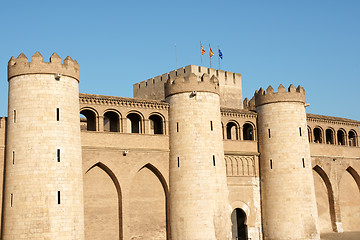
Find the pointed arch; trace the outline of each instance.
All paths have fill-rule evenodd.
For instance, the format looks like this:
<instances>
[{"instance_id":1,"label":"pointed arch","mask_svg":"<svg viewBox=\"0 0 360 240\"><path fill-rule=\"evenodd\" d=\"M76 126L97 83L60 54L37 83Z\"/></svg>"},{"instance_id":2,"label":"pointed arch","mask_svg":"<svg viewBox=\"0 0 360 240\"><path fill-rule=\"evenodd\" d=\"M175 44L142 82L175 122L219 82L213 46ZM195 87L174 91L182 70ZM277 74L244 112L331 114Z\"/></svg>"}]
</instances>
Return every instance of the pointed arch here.
<instances>
[{"instance_id":1,"label":"pointed arch","mask_svg":"<svg viewBox=\"0 0 360 240\"><path fill-rule=\"evenodd\" d=\"M358 187L360 193L360 176L355 169L353 169L350 165L346 170L353 178L355 181Z\"/></svg>"},{"instance_id":2,"label":"pointed arch","mask_svg":"<svg viewBox=\"0 0 360 240\"><path fill-rule=\"evenodd\" d=\"M329 178L325 171L318 165L316 165L313 169L321 178L325 184L327 190L329 206L330 213L330 217L332 228L335 231L337 229L335 215L335 206L333 189Z\"/></svg>"},{"instance_id":3,"label":"pointed arch","mask_svg":"<svg viewBox=\"0 0 360 240\"><path fill-rule=\"evenodd\" d=\"M166 231L167 239L171 239L170 230L170 209L169 194L169 190L166 180L159 170L153 165L150 163L148 163L146 164L137 171L139 172L145 168L149 169L159 180L163 188L165 196L165 203L166 207L165 211L166 217Z\"/></svg>"},{"instance_id":4,"label":"pointed arch","mask_svg":"<svg viewBox=\"0 0 360 240\"><path fill-rule=\"evenodd\" d=\"M114 173L111 170L111 169L104 164L100 162L99 162L95 164L86 171L85 174L87 173L94 168L97 167L104 171L110 178L114 184L117 192L118 200L118 211L119 229L119 239L122 240L123 238L122 216L122 197L121 188L118 180Z\"/></svg>"}]
</instances>

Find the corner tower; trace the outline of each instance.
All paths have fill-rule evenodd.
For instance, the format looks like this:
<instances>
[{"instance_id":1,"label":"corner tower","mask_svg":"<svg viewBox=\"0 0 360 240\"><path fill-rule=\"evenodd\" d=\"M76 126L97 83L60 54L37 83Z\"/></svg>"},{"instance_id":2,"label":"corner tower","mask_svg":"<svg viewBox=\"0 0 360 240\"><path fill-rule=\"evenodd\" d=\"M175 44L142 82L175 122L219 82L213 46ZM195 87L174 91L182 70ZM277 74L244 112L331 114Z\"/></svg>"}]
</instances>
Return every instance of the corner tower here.
<instances>
[{"instance_id":1,"label":"corner tower","mask_svg":"<svg viewBox=\"0 0 360 240\"><path fill-rule=\"evenodd\" d=\"M55 53L51 56L50 62L44 62L41 54L37 52L32 57L31 63L23 53L16 58L12 57L8 64L9 97L8 113L5 178L3 239L84 239L84 222L83 189L81 146L79 119L79 93L78 89L79 75L79 65L68 56L62 64L60 57Z\"/></svg>"},{"instance_id":2,"label":"corner tower","mask_svg":"<svg viewBox=\"0 0 360 240\"><path fill-rule=\"evenodd\" d=\"M211 240L220 239L231 239L230 210L228 202L228 193L226 181L223 143L221 129L220 102L218 84L216 77L210 78L206 73L201 77L191 74L187 77L179 76L174 80L170 78L165 85L166 100L170 105L169 109L170 151L170 209L171 235L174 240L191 239L207 239Z\"/></svg>"},{"instance_id":3,"label":"corner tower","mask_svg":"<svg viewBox=\"0 0 360 240\"><path fill-rule=\"evenodd\" d=\"M317 212L311 162L308 138L305 105L305 90L301 87L296 88L291 84L287 93L284 87L280 85L276 94L270 85L265 92L262 88L255 93L255 100L256 110L258 114L258 125L260 160L262 209L264 236L264 240L302 240L319 239L319 234L317 218Z\"/></svg>"}]
</instances>

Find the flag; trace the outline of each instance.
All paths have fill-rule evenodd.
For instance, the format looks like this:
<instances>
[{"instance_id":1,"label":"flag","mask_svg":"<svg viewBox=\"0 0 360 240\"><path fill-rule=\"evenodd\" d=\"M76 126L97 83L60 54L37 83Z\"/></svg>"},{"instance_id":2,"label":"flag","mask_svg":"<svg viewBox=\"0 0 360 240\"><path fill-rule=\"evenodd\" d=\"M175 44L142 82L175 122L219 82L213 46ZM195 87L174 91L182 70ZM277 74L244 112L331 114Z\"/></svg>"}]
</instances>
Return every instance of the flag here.
<instances>
[{"instance_id":1,"label":"flag","mask_svg":"<svg viewBox=\"0 0 360 240\"><path fill-rule=\"evenodd\" d=\"M222 60L223 59L223 55L220 49L218 50L219 52L219 56Z\"/></svg>"},{"instance_id":2,"label":"flag","mask_svg":"<svg viewBox=\"0 0 360 240\"><path fill-rule=\"evenodd\" d=\"M201 43L201 55L204 55L206 51L204 49Z\"/></svg>"},{"instance_id":3,"label":"flag","mask_svg":"<svg viewBox=\"0 0 360 240\"><path fill-rule=\"evenodd\" d=\"M211 58L214 54L210 46L210 43L209 46L209 52Z\"/></svg>"}]
</instances>

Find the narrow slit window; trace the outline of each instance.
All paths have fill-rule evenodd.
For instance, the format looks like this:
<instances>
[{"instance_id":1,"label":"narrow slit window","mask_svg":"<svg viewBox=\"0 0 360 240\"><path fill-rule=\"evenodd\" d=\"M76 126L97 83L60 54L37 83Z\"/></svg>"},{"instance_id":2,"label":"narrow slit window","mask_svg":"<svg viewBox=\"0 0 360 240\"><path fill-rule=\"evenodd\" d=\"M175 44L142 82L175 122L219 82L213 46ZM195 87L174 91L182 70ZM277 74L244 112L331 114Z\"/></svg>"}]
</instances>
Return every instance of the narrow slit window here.
<instances>
[{"instance_id":1,"label":"narrow slit window","mask_svg":"<svg viewBox=\"0 0 360 240\"><path fill-rule=\"evenodd\" d=\"M271 159L270 160L270 169L274 168L273 167L273 163Z\"/></svg>"},{"instance_id":2,"label":"narrow slit window","mask_svg":"<svg viewBox=\"0 0 360 240\"><path fill-rule=\"evenodd\" d=\"M177 165L179 168L180 164L179 157L177 157Z\"/></svg>"},{"instance_id":3,"label":"narrow slit window","mask_svg":"<svg viewBox=\"0 0 360 240\"><path fill-rule=\"evenodd\" d=\"M14 110L13 113L13 120L15 124L16 122L16 110Z\"/></svg>"},{"instance_id":4,"label":"narrow slit window","mask_svg":"<svg viewBox=\"0 0 360 240\"><path fill-rule=\"evenodd\" d=\"M12 163L14 166L15 160L15 152L13 150L12 155Z\"/></svg>"},{"instance_id":5,"label":"narrow slit window","mask_svg":"<svg viewBox=\"0 0 360 240\"><path fill-rule=\"evenodd\" d=\"M271 138L271 132L269 128L268 131L269 138Z\"/></svg>"},{"instance_id":6,"label":"narrow slit window","mask_svg":"<svg viewBox=\"0 0 360 240\"><path fill-rule=\"evenodd\" d=\"M176 123L177 127L176 125L177 129L177 132L179 132L179 123L178 122Z\"/></svg>"},{"instance_id":7,"label":"narrow slit window","mask_svg":"<svg viewBox=\"0 0 360 240\"><path fill-rule=\"evenodd\" d=\"M60 201L60 192L59 190L57 196L58 194L58 204L62 203Z\"/></svg>"},{"instance_id":8,"label":"narrow slit window","mask_svg":"<svg viewBox=\"0 0 360 240\"><path fill-rule=\"evenodd\" d=\"M57 149L57 162L60 162L61 158L61 154L60 149Z\"/></svg>"},{"instance_id":9,"label":"narrow slit window","mask_svg":"<svg viewBox=\"0 0 360 240\"><path fill-rule=\"evenodd\" d=\"M10 207L13 207L13 193L11 193L10 198Z\"/></svg>"},{"instance_id":10,"label":"narrow slit window","mask_svg":"<svg viewBox=\"0 0 360 240\"><path fill-rule=\"evenodd\" d=\"M305 159L303 157L302 160L303 168L305 168Z\"/></svg>"},{"instance_id":11,"label":"narrow slit window","mask_svg":"<svg viewBox=\"0 0 360 240\"><path fill-rule=\"evenodd\" d=\"M213 123L214 122L210 121L210 126L212 132L213 130Z\"/></svg>"},{"instance_id":12,"label":"narrow slit window","mask_svg":"<svg viewBox=\"0 0 360 240\"><path fill-rule=\"evenodd\" d=\"M213 166L217 165L216 164L215 159L215 155L213 155Z\"/></svg>"},{"instance_id":13,"label":"narrow slit window","mask_svg":"<svg viewBox=\"0 0 360 240\"><path fill-rule=\"evenodd\" d=\"M301 127L299 127L299 132L300 136L302 136Z\"/></svg>"},{"instance_id":14,"label":"narrow slit window","mask_svg":"<svg viewBox=\"0 0 360 240\"><path fill-rule=\"evenodd\" d=\"M57 121L59 121L60 117L60 109L58 108L56 109Z\"/></svg>"}]
</instances>

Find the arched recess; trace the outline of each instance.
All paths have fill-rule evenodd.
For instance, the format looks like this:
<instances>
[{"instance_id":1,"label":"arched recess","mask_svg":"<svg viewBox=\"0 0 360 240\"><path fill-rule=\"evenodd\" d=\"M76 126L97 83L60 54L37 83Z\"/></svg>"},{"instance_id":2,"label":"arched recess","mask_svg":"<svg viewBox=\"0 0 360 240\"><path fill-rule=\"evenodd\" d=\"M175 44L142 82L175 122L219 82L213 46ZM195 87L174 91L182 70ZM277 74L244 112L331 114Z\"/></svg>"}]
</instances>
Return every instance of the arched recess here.
<instances>
[{"instance_id":1,"label":"arched recess","mask_svg":"<svg viewBox=\"0 0 360 240\"><path fill-rule=\"evenodd\" d=\"M357 134L355 130L350 130L348 134L349 147L350 146L358 146L357 139Z\"/></svg>"},{"instance_id":2,"label":"arched recess","mask_svg":"<svg viewBox=\"0 0 360 240\"><path fill-rule=\"evenodd\" d=\"M249 224L251 224L249 220L250 216L250 209L247 204L246 204L241 201L236 201L231 204L232 211L231 215L232 231L232 235L233 239L244 240L248 240L249 238L247 229Z\"/></svg>"},{"instance_id":3,"label":"arched recess","mask_svg":"<svg viewBox=\"0 0 360 240\"><path fill-rule=\"evenodd\" d=\"M132 235L144 239L170 239L170 233L169 204L168 200L169 194L168 186L165 179L159 170L151 164L149 163L139 169L132 181L129 201L130 215L130 231Z\"/></svg>"},{"instance_id":4,"label":"arched recess","mask_svg":"<svg viewBox=\"0 0 360 240\"><path fill-rule=\"evenodd\" d=\"M97 111L95 109L89 108L85 107L87 108L82 108L80 111L80 124L81 130L94 131L98 130L97 129L96 124L97 124L97 120L96 120L98 115Z\"/></svg>"},{"instance_id":5,"label":"arched recess","mask_svg":"<svg viewBox=\"0 0 360 240\"><path fill-rule=\"evenodd\" d=\"M346 134L345 130L341 129L340 128L337 132L337 141L338 145L346 145Z\"/></svg>"},{"instance_id":6,"label":"arched recess","mask_svg":"<svg viewBox=\"0 0 360 240\"><path fill-rule=\"evenodd\" d=\"M239 124L235 121L229 121L226 126L226 131L227 139L232 140L238 140L239 138Z\"/></svg>"},{"instance_id":7,"label":"arched recess","mask_svg":"<svg viewBox=\"0 0 360 240\"><path fill-rule=\"evenodd\" d=\"M326 144L335 144L335 133L334 129L330 128L328 128L329 129L326 129L325 134L326 142L325 140Z\"/></svg>"},{"instance_id":8,"label":"arched recess","mask_svg":"<svg viewBox=\"0 0 360 240\"><path fill-rule=\"evenodd\" d=\"M341 216L342 224L344 231L360 231L360 176L352 167L348 167L342 176L339 185L339 201Z\"/></svg>"},{"instance_id":9,"label":"arched recess","mask_svg":"<svg viewBox=\"0 0 360 240\"><path fill-rule=\"evenodd\" d=\"M317 174L314 173L314 181L317 205L319 222L320 226L320 232L329 232L334 231L337 229L335 217L335 210L334 195L332 186L329 178L325 172L320 166L316 165L313 169Z\"/></svg>"},{"instance_id":10,"label":"arched recess","mask_svg":"<svg viewBox=\"0 0 360 240\"><path fill-rule=\"evenodd\" d=\"M131 112L126 115L127 120L127 132L130 133L143 133L143 123L142 125L143 119L143 115L138 112Z\"/></svg>"},{"instance_id":11,"label":"arched recess","mask_svg":"<svg viewBox=\"0 0 360 240\"><path fill-rule=\"evenodd\" d=\"M84 197L85 219L85 239L97 240L108 239L115 239L123 240L122 212L122 195L120 185L115 175L107 166L100 162L98 162L87 170L84 177Z\"/></svg>"},{"instance_id":12,"label":"arched recess","mask_svg":"<svg viewBox=\"0 0 360 240\"><path fill-rule=\"evenodd\" d=\"M255 136L254 129L255 129L253 124L249 122L248 122L243 125L243 140L255 140Z\"/></svg>"},{"instance_id":13,"label":"arched recess","mask_svg":"<svg viewBox=\"0 0 360 240\"><path fill-rule=\"evenodd\" d=\"M149 125L150 123L149 129L149 133L152 134L164 134L164 118L161 114L157 113L151 113L149 117Z\"/></svg>"},{"instance_id":14,"label":"arched recess","mask_svg":"<svg viewBox=\"0 0 360 240\"><path fill-rule=\"evenodd\" d=\"M121 124L120 122L121 118L121 114L118 111L110 109L104 112L104 131L107 132L120 132L120 128Z\"/></svg>"},{"instance_id":15,"label":"arched recess","mask_svg":"<svg viewBox=\"0 0 360 240\"><path fill-rule=\"evenodd\" d=\"M310 127L308 125L307 127L308 135L308 139L311 144L312 141L312 131Z\"/></svg>"},{"instance_id":16,"label":"arched recess","mask_svg":"<svg viewBox=\"0 0 360 240\"><path fill-rule=\"evenodd\" d=\"M318 126L319 127L315 127L313 131L314 131L314 143L323 143L323 132L322 128Z\"/></svg>"}]
</instances>

